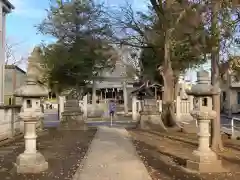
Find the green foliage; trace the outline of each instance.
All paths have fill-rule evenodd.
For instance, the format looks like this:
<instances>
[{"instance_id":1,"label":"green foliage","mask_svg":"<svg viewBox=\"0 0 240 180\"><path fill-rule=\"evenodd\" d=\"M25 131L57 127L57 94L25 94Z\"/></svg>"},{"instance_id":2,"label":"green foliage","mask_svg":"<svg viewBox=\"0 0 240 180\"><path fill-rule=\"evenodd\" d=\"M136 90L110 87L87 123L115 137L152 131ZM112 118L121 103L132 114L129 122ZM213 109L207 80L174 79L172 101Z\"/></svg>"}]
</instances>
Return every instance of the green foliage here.
<instances>
[{"instance_id":1,"label":"green foliage","mask_svg":"<svg viewBox=\"0 0 240 180\"><path fill-rule=\"evenodd\" d=\"M43 52L42 58L43 56L45 67L46 65L48 79L52 82L57 82L62 86L69 86L73 87L77 85L86 85L89 81L93 79L93 76L96 76L98 72L102 71L104 68L111 67L111 64L106 60L107 56L101 52L107 51L107 49L99 46L90 48L82 45L81 39L70 46L69 47L63 44L59 43L53 44L43 48Z\"/></svg>"},{"instance_id":2,"label":"green foliage","mask_svg":"<svg viewBox=\"0 0 240 180\"><path fill-rule=\"evenodd\" d=\"M156 81L161 84L163 84L162 79L161 81L160 76L158 72L157 68L159 64L159 60L157 56L155 51L154 50L150 48L145 48L147 49L143 49L140 59L142 67L141 72L142 70L142 75L144 78L145 79Z\"/></svg>"},{"instance_id":3,"label":"green foliage","mask_svg":"<svg viewBox=\"0 0 240 180\"><path fill-rule=\"evenodd\" d=\"M57 41L55 43L42 47L43 52L42 54L43 64L46 68L46 73L45 75L50 82L57 84L63 88L80 86L84 85L90 81L100 72L104 69L112 67L112 59L115 53L114 49L109 44L106 40L106 38L111 32L108 21L105 18L100 5L95 4L92 0L87 1L75 0L69 1L53 1L49 10L48 15L38 27L39 31L43 34L53 36Z\"/></svg>"}]
</instances>

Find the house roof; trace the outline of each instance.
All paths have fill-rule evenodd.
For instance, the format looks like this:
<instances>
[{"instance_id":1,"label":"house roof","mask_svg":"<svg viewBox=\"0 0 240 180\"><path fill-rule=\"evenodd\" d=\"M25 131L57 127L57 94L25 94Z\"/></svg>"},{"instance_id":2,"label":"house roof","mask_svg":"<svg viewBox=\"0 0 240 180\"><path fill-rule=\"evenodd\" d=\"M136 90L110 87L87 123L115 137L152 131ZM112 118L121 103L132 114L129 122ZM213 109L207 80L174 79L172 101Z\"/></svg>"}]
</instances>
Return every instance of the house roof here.
<instances>
[{"instance_id":1,"label":"house roof","mask_svg":"<svg viewBox=\"0 0 240 180\"><path fill-rule=\"evenodd\" d=\"M26 74L26 72L19 67L15 65L5 65L5 69L15 69L23 73L24 74Z\"/></svg>"},{"instance_id":2,"label":"house roof","mask_svg":"<svg viewBox=\"0 0 240 180\"><path fill-rule=\"evenodd\" d=\"M9 0L1 0L4 5L5 5L5 9L7 13L11 12L11 10L15 9L15 8L12 3L11 4Z\"/></svg>"}]
</instances>

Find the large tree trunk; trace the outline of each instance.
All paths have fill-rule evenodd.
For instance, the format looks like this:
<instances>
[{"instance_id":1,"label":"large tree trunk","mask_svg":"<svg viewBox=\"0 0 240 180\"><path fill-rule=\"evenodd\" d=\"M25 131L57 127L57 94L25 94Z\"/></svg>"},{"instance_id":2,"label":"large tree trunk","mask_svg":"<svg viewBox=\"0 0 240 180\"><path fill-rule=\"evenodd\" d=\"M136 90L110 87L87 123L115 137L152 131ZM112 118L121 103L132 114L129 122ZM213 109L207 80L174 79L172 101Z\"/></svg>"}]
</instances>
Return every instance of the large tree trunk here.
<instances>
[{"instance_id":1,"label":"large tree trunk","mask_svg":"<svg viewBox=\"0 0 240 180\"><path fill-rule=\"evenodd\" d=\"M219 71L219 45L219 35L218 18L219 4L220 3L216 2L213 6L212 13L212 31L213 37L214 42L216 42L215 46L212 48L211 61L211 67L212 65L211 78L212 84L216 92L217 90L218 92L220 83L219 82L220 78ZM220 123L220 93L216 93L218 94L213 95L213 110L216 111L217 116L216 117L211 124L211 147L214 151L218 151L223 149L223 147L220 129L221 124Z\"/></svg>"},{"instance_id":2,"label":"large tree trunk","mask_svg":"<svg viewBox=\"0 0 240 180\"><path fill-rule=\"evenodd\" d=\"M172 31L170 27L166 24L164 27L165 31L164 42L164 59L162 75L164 82L164 86L162 112L162 120L166 127L173 127L177 125L175 112L174 93L174 84L175 86L174 79L174 75L172 67L171 58L171 39ZM170 0L166 1L166 9L169 9L173 3L173 0ZM156 6L155 7L157 6L156 3L151 3Z\"/></svg>"},{"instance_id":3,"label":"large tree trunk","mask_svg":"<svg viewBox=\"0 0 240 180\"><path fill-rule=\"evenodd\" d=\"M164 84L163 100L162 111L162 120L165 126L170 127L172 127L176 125L175 107L174 98L174 78L173 74L172 69L168 68L169 69L166 69L162 75L163 76Z\"/></svg>"},{"instance_id":4,"label":"large tree trunk","mask_svg":"<svg viewBox=\"0 0 240 180\"><path fill-rule=\"evenodd\" d=\"M164 83L163 101L162 110L162 120L166 127L172 127L176 125L175 107L174 100L174 75L173 70L171 64L170 56L171 52L170 51L171 45L171 41L170 36L171 34L169 30L167 30L165 36L164 55L164 60L163 69L161 73Z\"/></svg>"}]
</instances>

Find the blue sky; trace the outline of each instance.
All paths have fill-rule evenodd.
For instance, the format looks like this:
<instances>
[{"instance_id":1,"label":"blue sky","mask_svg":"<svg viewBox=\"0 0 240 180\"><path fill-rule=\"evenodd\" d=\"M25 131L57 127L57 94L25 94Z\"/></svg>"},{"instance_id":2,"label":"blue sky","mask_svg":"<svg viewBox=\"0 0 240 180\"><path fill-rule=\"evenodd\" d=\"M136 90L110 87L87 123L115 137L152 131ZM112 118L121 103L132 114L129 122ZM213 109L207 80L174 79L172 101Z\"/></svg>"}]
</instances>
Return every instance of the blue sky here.
<instances>
[{"instance_id":1,"label":"blue sky","mask_svg":"<svg viewBox=\"0 0 240 180\"><path fill-rule=\"evenodd\" d=\"M40 23L42 19L46 16L46 12L45 10L48 6L48 0L10 0L10 1L15 7L15 8L12 13L8 15L7 20L7 42L10 44L15 44L15 43L19 44L16 49L17 53L16 51L17 56L25 56L31 51L34 46L38 44L43 40L48 40L48 38L40 35L37 35L37 31L35 27L34 26Z\"/></svg>"},{"instance_id":2,"label":"blue sky","mask_svg":"<svg viewBox=\"0 0 240 180\"><path fill-rule=\"evenodd\" d=\"M38 34L37 30L34 26L38 24L43 20L46 15L46 10L49 6L49 0L9 0L15 7L12 13L8 15L7 20L7 40L9 44L13 44L18 43L17 47L15 47L15 55L18 59L22 56L27 56L32 50L34 46L38 44L42 41L49 42L51 38ZM115 0L98 0L96 1L104 2L108 5L115 6L119 6L127 1ZM138 9L143 9L146 7L144 2L145 0L127 0L131 3Z\"/></svg>"}]
</instances>

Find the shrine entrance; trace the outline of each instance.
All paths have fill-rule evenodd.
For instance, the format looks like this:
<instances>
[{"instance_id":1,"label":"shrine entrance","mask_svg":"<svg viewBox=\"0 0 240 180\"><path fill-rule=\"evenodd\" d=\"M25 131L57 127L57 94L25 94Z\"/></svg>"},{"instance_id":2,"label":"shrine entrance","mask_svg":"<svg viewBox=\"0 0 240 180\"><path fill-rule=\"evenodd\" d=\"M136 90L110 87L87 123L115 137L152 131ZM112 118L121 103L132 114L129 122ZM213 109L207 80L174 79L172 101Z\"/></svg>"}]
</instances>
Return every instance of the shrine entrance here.
<instances>
[{"instance_id":1,"label":"shrine entrance","mask_svg":"<svg viewBox=\"0 0 240 180\"><path fill-rule=\"evenodd\" d=\"M98 101L111 100L116 100L114 101L118 104L122 104L124 103L123 96L123 90L119 88L106 88L104 89L100 89L96 91L97 97L98 97Z\"/></svg>"},{"instance_id":2,"label":"shrine entrance","mask_svg":"<svg viewBox=\"0 0 240 180\"><path fill-rule=\"evenodd\" d=\"M111 100L114 100L116 102L116 106L117 112L123 112L124 110L124 105L123 90L120 88L101 88L96 90L96 96L97 96L96 100L96 104L107 103ZM92 104L92 91L90 91L88 95L88 103L91 104Z\"/></svg>"}]
</instances>

